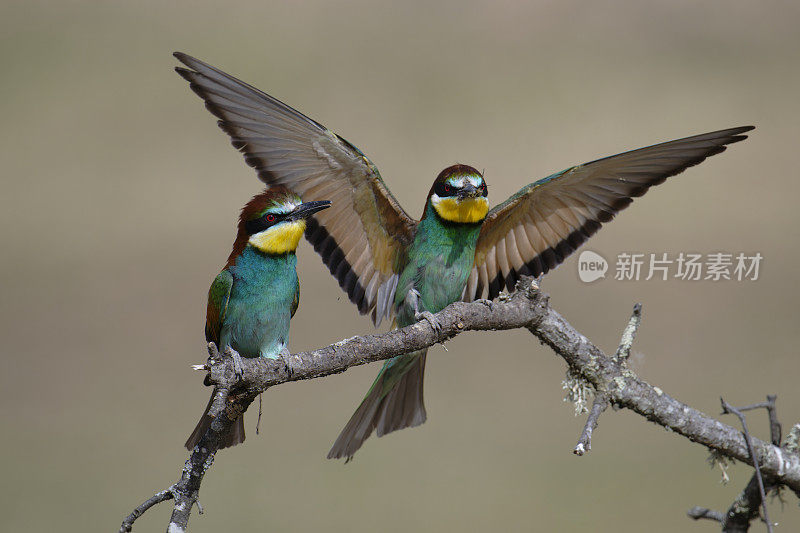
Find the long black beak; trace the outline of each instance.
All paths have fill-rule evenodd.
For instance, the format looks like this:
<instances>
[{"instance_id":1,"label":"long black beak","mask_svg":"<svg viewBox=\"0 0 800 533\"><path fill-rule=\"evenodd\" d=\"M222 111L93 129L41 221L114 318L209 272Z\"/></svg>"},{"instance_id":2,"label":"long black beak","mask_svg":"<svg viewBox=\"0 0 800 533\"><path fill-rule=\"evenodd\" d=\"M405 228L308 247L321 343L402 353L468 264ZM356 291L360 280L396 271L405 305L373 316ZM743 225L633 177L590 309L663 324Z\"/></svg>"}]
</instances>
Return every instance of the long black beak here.
<instances>
[{"instance_id":1,"label":"long black beak","mask_svg":"<svg viewBox=\"0 0 800 533\"><path fill-rule=\"evenodd\" d=\"M291 213L291 218L297 220L307 218L317 212L330 207L331 202L326 200L321 201L317 201L305 202L297 206Z\"/></svg>"},{"instance_id":2,"label":"long black beak","mask_svg":"<svg viewBox=\"0 0 800 533\"><path fill-rule=\"evenodd\" d=\"M468 182L468 183L458 190L457 196L460 201L466 198L474 198L480 195L480 189L476 188L472 184Z\"/></svg>"}]
</instances>

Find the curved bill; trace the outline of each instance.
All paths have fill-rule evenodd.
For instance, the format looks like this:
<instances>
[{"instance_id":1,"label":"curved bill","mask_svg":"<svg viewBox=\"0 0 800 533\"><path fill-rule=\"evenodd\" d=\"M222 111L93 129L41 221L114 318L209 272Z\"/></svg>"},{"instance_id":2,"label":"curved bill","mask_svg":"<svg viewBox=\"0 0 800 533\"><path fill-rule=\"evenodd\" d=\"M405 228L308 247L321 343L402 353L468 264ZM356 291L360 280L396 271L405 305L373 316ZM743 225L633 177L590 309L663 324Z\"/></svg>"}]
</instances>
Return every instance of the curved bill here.
<instances>
[{"instance_id":1,"label":"curved bill","mask_svg":"<svg viewBox=\"0 0 800 533\"><path fill-rule=\"evenodd\" d=\"M292 211L291 216L292 219L302 219L307 218L317 212L330 207L331 202L327 200L315 201L305 202L299 205Z\"/></svg>"}]
</instances>

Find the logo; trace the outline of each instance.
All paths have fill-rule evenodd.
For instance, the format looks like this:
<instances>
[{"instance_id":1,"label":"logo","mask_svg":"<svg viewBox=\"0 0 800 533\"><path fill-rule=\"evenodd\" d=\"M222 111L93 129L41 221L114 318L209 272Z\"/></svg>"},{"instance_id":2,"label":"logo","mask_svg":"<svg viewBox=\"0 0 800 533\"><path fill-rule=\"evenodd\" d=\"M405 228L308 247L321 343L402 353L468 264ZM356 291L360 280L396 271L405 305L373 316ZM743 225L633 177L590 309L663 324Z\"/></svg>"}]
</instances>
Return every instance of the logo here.
<instances>
[{"instance_id":1,"label":"logo","mask_svg":"<svg viewBox=\"0 0 800 533\"><path fill-rule=\"evenodd\" d=\"M759 252L750 253L742 252L715 252L706 254L685 252L671 254L667 252L653 253L619 252L616 257L613 279L617 281L649 281L653 279L664 281L670 280L693 281L758 281L760 274L760 269L764 256ZM596 252L586 250L581 253L578 259L578 274L581 281L588 284L604 277L610 266L605 258Z\"/></svg>"},{"instance_id":2,"label":"logo","mask_svg":"<svg viewBox=\"0 0 800 533\"><path fill-rule=\"evenodd\" d=\"M586 283L593 282L604 277L608 269L608 262L601 255L589 250L585 250L580 255L578 261L578 273L580 280Z\"/></svg>"}]
</instances>

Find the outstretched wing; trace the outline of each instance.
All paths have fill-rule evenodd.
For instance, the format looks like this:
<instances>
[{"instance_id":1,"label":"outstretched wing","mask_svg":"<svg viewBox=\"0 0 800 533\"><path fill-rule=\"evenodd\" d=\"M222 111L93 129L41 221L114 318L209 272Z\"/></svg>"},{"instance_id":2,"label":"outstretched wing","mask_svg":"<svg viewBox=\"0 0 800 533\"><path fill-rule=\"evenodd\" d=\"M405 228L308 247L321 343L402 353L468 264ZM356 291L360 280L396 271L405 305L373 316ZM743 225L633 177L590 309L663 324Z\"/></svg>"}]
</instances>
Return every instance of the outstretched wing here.
<instances>
[{"instance_id":1,"label":"outstretched wing","mask_svg":"<svg viewBox=\"0 0 800 533\"><path fill-rule=\"evenodd\" d=\"M634 197L642 196L649 188L726 149L726 145L746 139L742 133L752 130L753 126L744 126L675 140L604 158L559 172L529 185L490 211L483 225L477 245L475 262L462 299L469 301L482 297L495 298L504 287L511 290L519 277L525 275L538 276L557 266L618 212L628 206Z\"/></svg>"},{"instance_id":2,"label":"outstretched wing","mask_svg":"<svg viewBox=\"0 0 800 533\"><path fill-rule=\"evenodd\" d=\"M225 317L233 283L233 275L226 269L221 271L213 281L208 293L207 312L205 334L207 342L214 342L221 350L220 341L220 333Z\"/></svg>"},{"instance_id":3,"label":"outstretched wing","mask_svg":"<svg viewBox=\"0 0 800 533\"><path fill-rule=\"evenodd\" d=\"M403 249L413 238L417 223L406 214L384 184L377 169L361 151L328 129L278 100L203 62L182 53L174 53L176 58L191 69L177 68L177 72L190 82L190 87L205 101L207 109L220 119L218 126L231 136L233 146L243 153L247 164L255 168L260 179L269 185L282 184L296 191L305 201L331 200L332 207L309 218L306 236L361 313L372 311L375 323L391 315L393 296L397 281L397 270Z\"/></svg>"}]
</instances>

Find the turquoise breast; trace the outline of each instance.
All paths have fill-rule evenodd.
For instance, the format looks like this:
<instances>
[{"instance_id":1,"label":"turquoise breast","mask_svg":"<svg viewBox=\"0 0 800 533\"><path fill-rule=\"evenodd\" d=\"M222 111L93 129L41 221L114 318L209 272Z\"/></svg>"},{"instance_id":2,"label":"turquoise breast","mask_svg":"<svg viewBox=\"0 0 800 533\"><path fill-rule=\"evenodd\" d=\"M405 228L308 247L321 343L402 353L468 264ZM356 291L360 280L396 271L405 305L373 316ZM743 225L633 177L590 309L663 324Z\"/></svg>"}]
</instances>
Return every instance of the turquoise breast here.
<instances>
[{"instance_id":1,"label":"turquoise breast","mask_svg":"<svg viewBox=\"0 0 800 533\"><path fill-rule=\"evenodd\" d=\"M288 343L289 331L293 303L299 289L299 284L296 269L296 255L292 253L274 256L263 253L248 245L233 266L228 268L233 277L233 284L220 337L221 346L229 345L244 357L258 357L277 358Z\"/></svg>"},{"instance_id":2,"label":"turquoise breast","mask_svg":"<svg viewBox=\"0 0 800 533\"><path fill-rule=\"evenodd\" d=\"M435 213L433 208L429 203L426 215L420 223L407 255L407 262L400 275L395 295L395 303L397 310L397 323L401 327L415 322L413 309L404 304L409 290L416 289L421 295L420 311L426 310L435 313L452 303L460 299L465 285L473 266L476 245L482 223L471 224L451 223L442 220Z\"/></svg>"}]
</instances>

